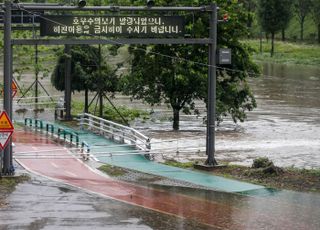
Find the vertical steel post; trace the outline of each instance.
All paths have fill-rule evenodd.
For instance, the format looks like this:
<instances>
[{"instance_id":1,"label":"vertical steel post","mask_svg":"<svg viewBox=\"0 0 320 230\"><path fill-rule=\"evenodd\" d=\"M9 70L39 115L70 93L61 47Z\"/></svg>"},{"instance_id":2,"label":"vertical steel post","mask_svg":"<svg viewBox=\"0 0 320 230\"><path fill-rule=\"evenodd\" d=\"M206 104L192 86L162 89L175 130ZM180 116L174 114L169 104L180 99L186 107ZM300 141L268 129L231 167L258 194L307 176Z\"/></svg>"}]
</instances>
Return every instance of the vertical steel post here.
<instances>
[{"instance_id":1,"label":"vertical steel post","mask_svg":"<svg viewBox=\"0 0 320 230\"><path fill-rule=\"evenodd\" d=\"M36 76L35 83L35 105L38 106L38 77L39 73L38 62L38 45L35 45L35 78Z\"/></svg>"},{"instance_id":2,"label":"vertical steel post","mask_svg":"<svg viewBox=\"0 0 320 230\"><path fill-rule=\"evenodd\" d=\"M71 49L70 45L65 45L65 54L67 55L65 65L65 110L66 108L65 115L65 120L70 120L72 119L71 114Z\"/></svg>"},{"instance_id":3,"label":"vertical steel post","mask_svg":"<svg viewBox=\"0 0 320 230\"><path fill-rule=\"evenodd\" d=\"M100 89L99 91L99 115L102 119L103 115L103 93ZM98 66L99 70L98 68L99 73L99 77L100 79L102 75L101 74L101 65L102 59L101 46L99 43L99 61Z\"/></svg>"},{"instance_id":4,"label":"vertical steel post","mask_svg":"<svg viewBox=\"0 0 320 230\"><path fill-rule=\"evenodd\" d=\"M5 2L4 26L4 71L4 95L3 108L7 113L10 119L12 119L12 110L11 106L12 102L12 94L11 90L12 76L12 56L11 33L11 2L7 0ZM11 145L12 143L11 137L7 146L4 151L3 162L3 170L4 174L10 174L12 151Z\"/></svg>"},{"instance_id":5,"label":"vertical steel post","mask_svg":"<svg viewBox=\"0 0 320 230\"><path fill-rule=\"evenodd\" d=\"M217 7L216 3L212 3L211 6L212 11L210 17L210 31L209 37L211 41L209 45L209 53L208 88L208 100L207 123L207 134L206 149L207 159L205 163L206 165L211 166L218 165L214 157L215 151L215 131L216 109L216 60L217 38Z\"/></svg>"}]
</instances>

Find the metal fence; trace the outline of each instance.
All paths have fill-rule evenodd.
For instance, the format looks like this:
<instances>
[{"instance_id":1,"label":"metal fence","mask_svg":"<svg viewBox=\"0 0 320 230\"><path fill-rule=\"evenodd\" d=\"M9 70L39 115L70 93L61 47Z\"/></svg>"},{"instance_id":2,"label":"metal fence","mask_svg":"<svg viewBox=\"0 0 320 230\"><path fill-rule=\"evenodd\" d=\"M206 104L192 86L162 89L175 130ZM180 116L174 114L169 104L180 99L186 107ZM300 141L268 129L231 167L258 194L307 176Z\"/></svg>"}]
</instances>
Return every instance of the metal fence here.
<instances>
[{"instance_id":1,"label":"metal fence","mask_svg":"<svg viewBox=\"0 0 320 230\"><path fill-rule=\"evenodd\" d=\"M90 114L85 113L79 115L80 128L86 128L101 135L108 137L109 139L119 143L125 143L135 147L137 149L145 152L149 152L151 148L150 139L138 131L130 127L115 123Z\"/></svg>"}]
</instances>

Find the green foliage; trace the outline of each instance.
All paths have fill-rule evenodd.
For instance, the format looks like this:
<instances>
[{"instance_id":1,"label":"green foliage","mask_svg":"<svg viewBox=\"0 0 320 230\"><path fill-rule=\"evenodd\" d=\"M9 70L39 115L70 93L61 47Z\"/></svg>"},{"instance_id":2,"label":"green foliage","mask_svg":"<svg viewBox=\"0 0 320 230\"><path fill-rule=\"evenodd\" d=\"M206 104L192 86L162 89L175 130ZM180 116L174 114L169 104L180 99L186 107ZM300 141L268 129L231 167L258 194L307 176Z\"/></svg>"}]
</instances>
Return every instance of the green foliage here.
<instances>
[{"instance_id":1,"label":"green foliage","mask_svg":"<svg viewBox=\"0 0 320 230\"><path fill-rule=\"evenodd\" d=\"M199 45L187 46L189 45L166 45L144 46L131 46L128 51L133 57L131 64L131 73L122 80L123 93L131 95L135 99L142 99L151 105L163 102L169 104L173 110L174 116L173 129L179 129L179 111L183 110L187 112L194 108L194 100L198 99L207 101L207 95L208 55L208 51L206 47ZM217 114L220 120L229 113L235 121L245 119L245 111L251 110L256 106L255 101L246 81L246 78L252 73L258 73L257 67L252 61L249 54L250 48L240 43L239 38L247 35L246 24L247 15L244 9L240 6L232 2L218 1L220 8L220 14L227 12L230 16L230 22L219 24L218 31L218 41L219 47L227 47L231 48L233 53L232 64L229 69L219 68L218 73L217 100ZM185 15L187 20L187 33L197 38L208 37L209 20L208 15L202 13L193 15ZM164 1L166 2L159 1L158 5L181 5L185 4L190 5L190 1ZM193 1L193 5L202 5L209 4L211 1Z\"/></svg>"},{"instance_id":2,"label":"green foliage","mask_svg":"<svg viewBox=\"0 0 320 230\"><path fill-rule=\"evenodd\" d=\"M272 163L274 162L270 161L267 157L259 157L261 158L254 159L252 166L252 168L266 168L274 164Z\"/></svg>"},{"instance_id":3,"label":"green foliage","mask_svg":"<svg viewBox=\"0 0 320 230\"><path fill-rule=\"evenodd\" d=\"M117 107L117 109L122 116L128 121L132 121L137 118L149 119L149 113L136 109L130 109L124 106L121 106ZM117 122L118 123L123 123L123 121L117 112L113 107L109 106L107 106L104 111L104 113L103 115L105 119Z\"/></svg>"},{"instance_id":4,"label":"green foliage","mask_svg":"<svg viewBox=\"0 0 320 230\"><path fill-rule=\"evenodd\" d=\"M149 119L149 113L138 109L134 109L128 108L124 106L120 106L116 108L122 116L128 121L131 121L137 118L148 119ZM114 108L110 105L105 105L103 117L108 120L110 120L119 123L123 124L123 121L120 116ZM84 104L80 102L74 101L72 103L72 110L74 115L78 114L83 113L84 109ZM90 113L94 114L94 108L91 107L89 111Z\"/></svg>"},{"instance_id":5,"label":"green foliage","mask_svg":"<svg viewBox=\"0 0 320 230\"><path fill-rule=\"evenodd\" d=\"M183 168L193 168L194 162L183 162L185 163L175 161L173 160L166 160L164 163L164 164L169 165L174 167Z\"/></svg>"},{"instance_id":6,"label":"green foliage","mask_svg":"<svg viewBox=\"0 0 320 230\"><path fill-rule=\"evenodd\" d=\"M68 57L71 59L71 89L79 91L83 90L88 89L89 86L87 81L91 75L92 78L93 73L97 71L98 67L98 63L96 62L98 54L98 49L92 46L86 45L82 45L80 46L71 46L71 55L69 56L61 52L58 54L59 56L56 66L53 72L51 77L51 81L54 86L57 90L63 91L65 86L65 63Z\"/></svg>"},{"instance_id":7,"label":"green foliage","mask_svg":"<svg viewBox=\"0 0 320 230\"><path fill-rule=\"evenodd\" d=\"M311 0L295 0L294 3L294 9L300 24L300 40L303 41L304 39L304 24L306 16L310 13L310 11L312 4Z\"/></svg>"},{"instance_id":8,"label":"green foliage","mask_svg":"<svg viewBox=\"0 0 320 230\"><path fill-rule=\"evenodd\" d=\"M314 21L314 22L317 27L318 38L317 38L319 45L320 43L320 0L312 0L312 8L311 6L312 17Z\"/></svg>"},{"instance_id":9,"label":"green foliage","mask_svg":"<svg viewBox=\"0 0 320 230\"><path fill-rule=\"evenodd\" d=\"M259 52L260 41L256 40L245 40L244 43L251 47L256 51L254 56L255 60L266 62L274 62L292 64L315 65L320 65L320 55L319 57L320 50L320 46L314 45L301 44L285 42L278 41L275 45L276 52L272 58L270 57L269 52L269 47L270 43L266 41L263 41L262 46L262 53Z\"/></svg>"},{"instance_id":10,"label":"green foliage","mask_svg":"<svg viewBox=\"0 0 320 230\"><path fill-rule=\"evenodd\" d=\"M291 15L291 0L260 0L259 2L258 15L261 27L267 34L271 34L272 43L271 48L271 56L273 56L274 52L274 43L275 35L278 31L283 30L288 26Z\"/></svg>"}]
</instances>

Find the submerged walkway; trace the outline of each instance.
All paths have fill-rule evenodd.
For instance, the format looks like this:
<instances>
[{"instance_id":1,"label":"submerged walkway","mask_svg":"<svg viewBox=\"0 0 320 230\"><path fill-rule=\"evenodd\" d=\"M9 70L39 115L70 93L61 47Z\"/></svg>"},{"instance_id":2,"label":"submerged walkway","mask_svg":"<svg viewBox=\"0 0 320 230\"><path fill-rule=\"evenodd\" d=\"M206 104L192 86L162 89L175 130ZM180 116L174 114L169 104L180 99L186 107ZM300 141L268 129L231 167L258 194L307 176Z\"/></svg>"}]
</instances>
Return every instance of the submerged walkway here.
<instances>
[{"instance_id":1,"label":"submerged walkway","mask_svg":"<svg viewBox=\"0 0 320 230\"><path fill-rule=\"evenodd\" d=\"M61 124L53 124L57 127L64 128L72 132L76 132L79 136L80 142L84 141L90 145L90 152L98 161L112 165L138 171L144 173L165 177L171 179L179 180L198 185L210 188L215 190L229 192L241 192L245 193L249 191L256 192L261 190L262 193L266 192L263 186L256 185L225 178L219 176L215 176L210 173L203 172L184 169L179 168L162 164L146 159L143 155L137 154L137 151L125 144L120 145L104 137L85 130L77 130L62 126Z\"/></svg>"}]
</instances>

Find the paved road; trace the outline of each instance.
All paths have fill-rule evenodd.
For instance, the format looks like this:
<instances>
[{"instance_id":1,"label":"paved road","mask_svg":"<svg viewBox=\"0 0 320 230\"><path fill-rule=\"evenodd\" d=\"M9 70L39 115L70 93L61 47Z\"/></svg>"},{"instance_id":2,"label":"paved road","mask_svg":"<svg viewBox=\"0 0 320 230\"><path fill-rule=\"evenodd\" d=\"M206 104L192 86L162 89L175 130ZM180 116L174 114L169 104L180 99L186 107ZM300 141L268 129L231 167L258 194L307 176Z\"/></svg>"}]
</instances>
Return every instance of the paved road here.
<instances>
[{"instance_id":1,"label":"paved road","mask_svg":"<svg viewBox=\"0 0 320 230\"><path fill-rule=\"evenodd\" d=\"M304 201L293 203L289 203L274 199L255 197L251 197L215 192L207 192L204 197L191 196L175 192L149 188L114 180L103 175L88 167L81 161L71 156L70 152L53 141L47 139L43 136L26 131L15 132L14 141L16 145L15 151L21 164L30 171L81 189L93 193L121 202L128 205L128 207L135 206L141 207L172 217L182 220L189 220L197 223L202 226L206 226L211 229L319 229L319 219L320 213L318 208L318 204L306 205ZM42 159L40 153L37 158L23 158L22 155L27 156L29 152L39 151L43 154L50 155ZM49 149L54 151L47 152Z\"/></svg>"}]
</instances>

